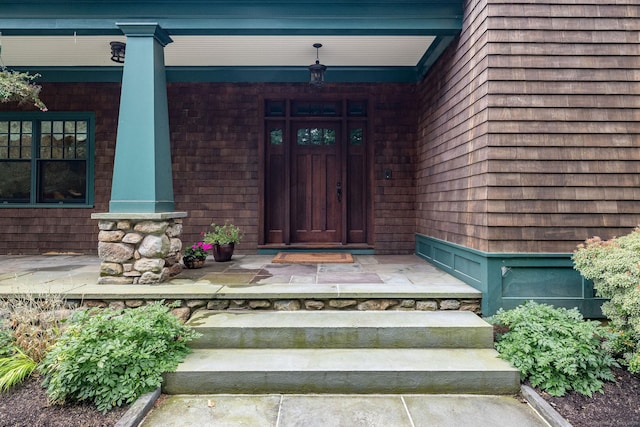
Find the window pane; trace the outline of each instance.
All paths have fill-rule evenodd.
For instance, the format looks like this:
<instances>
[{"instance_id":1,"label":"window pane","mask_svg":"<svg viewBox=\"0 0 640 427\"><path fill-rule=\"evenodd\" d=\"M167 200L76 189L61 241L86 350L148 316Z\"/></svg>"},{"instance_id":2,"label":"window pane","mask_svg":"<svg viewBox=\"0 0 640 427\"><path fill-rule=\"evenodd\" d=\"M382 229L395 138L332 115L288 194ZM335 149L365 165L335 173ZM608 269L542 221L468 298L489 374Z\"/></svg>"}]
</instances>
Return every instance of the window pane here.
<instances>
[{"instance_id":1,"label":"window pane","mask_svg":"<svg viewBox=\"0 0 640 427\"><path fill-rule=\"evenodd\" d=\"M347 104L347 115L352 116L366 116L366 112L367 106L366 101L349 101Z\"/></svg>"},{"instance_id":2,"label":"window pane","mask_svg":"<svg viewBox=\"0 0 640 427\"><path fill-rule=\"evenodd\" d=\"M12 203L29 203L30 199L30 188L31 174L30 161L4 161L0 163L0 201Z\"/></svg>"},{"instance_id":3,"label":"window pane","mask_svg":"<svg viewBox=\"0 0 640 427\"><path fill-rule=\"evenodd\" d=\"M321 145L323 138L322 129L316 128L311 128L310 130L311 140L311 144L314 145Z\"/></svg>"},{"instance_id":4,"label":"window pane","mask_svg":"<svg viewBox=\"0 0 640 427\"><path fill-rule=\"evenodd\" d=\"M270 132L270 143L273 145L282 145L283 143L283 134L282 129L272 129Z\"/></svg>"},{"instance_id":5,"label":"window pane","mask_svg":"<svg viewBox=\"0 0 640 427\"><path fill-rule=\"evenodd\" d=\"M361 145L363 141L363 132L362 128L355 128L350 130L349 141L351 145Z\"/></svg>"},{"instance_id":6,"label":"window pane","mask_svg":"<svg viewBox=\"0 0 640 427\"><path fill-rule=\"evenodd\" d=\"M280 100L276 101L266 101L265 106L265 112L266 116L274 117L275 116L284 116L285 112L285 101Z\"/></svg>"},{"instance_id":7,"label":"window pane","mask_svg":"<svg viewBox=\"0 0 640 427\"><path fill-rule=\"evenodd\" d=\"M336 140L335 134L335 130L333 129L324 129L324 144L327 145L334 145Z\"/></svg>"},{"instance_id":8,"label":"window pane","mask_svg":"<svg viewBox=\"0 0 640 427\"><path fill-rule=\"evenodd\" d=\"M65 121L64 124L64 133L67 134L75 134L76 130L76 125L75 121Z\"/></svg>"},{"instance_id":9,"label":"window pane","mask_svg":"<svg viewBox=\"0 0 640 427\"><path fill-rule=\"evenodd\" d=\"M76 160L54 161L39 161L39 192L38 197L40 202L86 203L86 196L85 192L86 184L86 161Z\"/></svg>"},{"instance_id":10,"label":"window pane","mask_svg":"<svg viewBox=\"0 0 640 427\"><path fill-rule=\"evenodd\" d=\"M298 129L297 134L297 144L300 145L308 145L310 144L310 140L309 129Z\"/></svg>"}]
</instances>

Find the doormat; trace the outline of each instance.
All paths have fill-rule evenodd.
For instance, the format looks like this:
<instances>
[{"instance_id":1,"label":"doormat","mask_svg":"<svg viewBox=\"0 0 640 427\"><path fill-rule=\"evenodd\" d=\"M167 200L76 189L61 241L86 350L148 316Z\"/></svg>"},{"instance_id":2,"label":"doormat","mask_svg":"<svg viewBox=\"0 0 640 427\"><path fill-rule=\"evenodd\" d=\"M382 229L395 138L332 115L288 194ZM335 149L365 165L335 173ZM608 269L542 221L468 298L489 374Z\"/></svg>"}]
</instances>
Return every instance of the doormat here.
<instances>
[{"instance_id":1,"label":"doormat","mask_svg":"<svg viewBox=\"0 0 640 427\"><path fill-rule=\"evenodd\" d=\"M306 263L310 264L319 263L353 263L354 259L350 253L344 253L330 252L324 253L302 252L280 252L273 258L272 263L280 263L295 264Z\"/></svg>"}]
</instances>

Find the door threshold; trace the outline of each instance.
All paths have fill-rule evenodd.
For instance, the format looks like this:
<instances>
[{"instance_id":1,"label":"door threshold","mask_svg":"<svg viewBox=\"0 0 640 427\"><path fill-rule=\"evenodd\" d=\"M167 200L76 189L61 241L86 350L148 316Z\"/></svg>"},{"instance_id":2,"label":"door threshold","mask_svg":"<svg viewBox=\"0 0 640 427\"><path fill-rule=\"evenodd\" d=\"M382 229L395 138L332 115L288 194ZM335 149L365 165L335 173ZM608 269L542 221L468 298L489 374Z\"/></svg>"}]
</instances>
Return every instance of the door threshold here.
<instances>
[{"instance_id":1,"label":"door threshold","mask_svg":"<svg viewBox=\"0 0 640 427\"><path fill-rule=\"evenodd\" d=\"M280 245L258 245L258 254L276 254L280 252L341 252L350 253L354 255L372 255L375 253L374 248L368 245L356 244L348 245L325 243L315 243L311 244L302 244Z\"/></svg>"}]
</instances>

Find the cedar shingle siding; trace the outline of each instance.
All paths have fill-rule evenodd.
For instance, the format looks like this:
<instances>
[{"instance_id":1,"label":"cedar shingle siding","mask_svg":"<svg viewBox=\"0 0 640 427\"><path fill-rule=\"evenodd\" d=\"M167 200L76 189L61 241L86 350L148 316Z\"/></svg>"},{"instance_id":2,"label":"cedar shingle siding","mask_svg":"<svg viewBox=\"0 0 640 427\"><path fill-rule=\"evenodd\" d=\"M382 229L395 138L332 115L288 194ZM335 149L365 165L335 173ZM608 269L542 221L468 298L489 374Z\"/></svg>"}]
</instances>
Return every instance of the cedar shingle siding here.
<instances>
[{"instance_id":1,"label":"cedar shingle siding","mask_svg":"<svg viewBox=\"0 0 640 427\"><path fill-rule=\"evenodd\" d=\"M571 252L577 243L592 235L607 237L626 233L640 222L640 137L640 8L635 1L617 1L611 5L599 0L571 1L513 1L481 0L467 2L465 20L459 41L452 46L420 86L422 111L419 131L417 181L418 232L488 252Z\"/></svg>"},{"instance_id":2,"label":"cedar shingle siding","mask_svg":"<svg viewBox=\"0 0 640 427\"><path fill-rule=\"evenodd\" d=\"M258 245L259 206L259 145L262 140L262 99L313 98L319 96L302 84L168 83L168 98L175 206L177 211L187 211L189 216L184 220L183 243L188 244L201 238L199 232L207 230L211 222L229 220L240 226L245 234L238 252L255 253ZM95 209L19 208L0 210L0 253L34 254L52 251L97 253L97 221L90 219L91 212L108 212L115 150L120 85L87 83L67 84L43 84L42 96L51 111L94 111L96 116ZM325 92L333 99L369 99L371 110L369 143L374 145L372 178L375 190L372 199L376 253L412 253L414 246L415 218L414 202L415 198L414 173L416 113L413 108L415 104L415 84L328 84ZM384 180L382 171L386 168L393 170L393 180ZM14 110L16 105L0 104L0 110ZM75 238L69 241L69 232Z\"/></svg>"}]
</instances>

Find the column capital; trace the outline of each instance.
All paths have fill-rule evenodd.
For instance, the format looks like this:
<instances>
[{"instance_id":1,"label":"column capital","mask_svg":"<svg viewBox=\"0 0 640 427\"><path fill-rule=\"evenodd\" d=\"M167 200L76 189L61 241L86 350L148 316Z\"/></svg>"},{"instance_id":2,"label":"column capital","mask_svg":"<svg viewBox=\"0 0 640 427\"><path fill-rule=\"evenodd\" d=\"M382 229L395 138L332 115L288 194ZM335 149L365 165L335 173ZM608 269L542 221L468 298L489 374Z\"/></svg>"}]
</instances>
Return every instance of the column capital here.
<instances>
[{"instance_id":1,"label":"column capital","mask_svg":"<svg viewBox=\"0 0 640 427\"><path fill-rule=\"evenodd\" d=\"M116 25L127 37L152 37L163 47L164 47L173 41L166 30L163 29L158 23L152 22L117 22Z\"/></svg>"}]
</instances>

